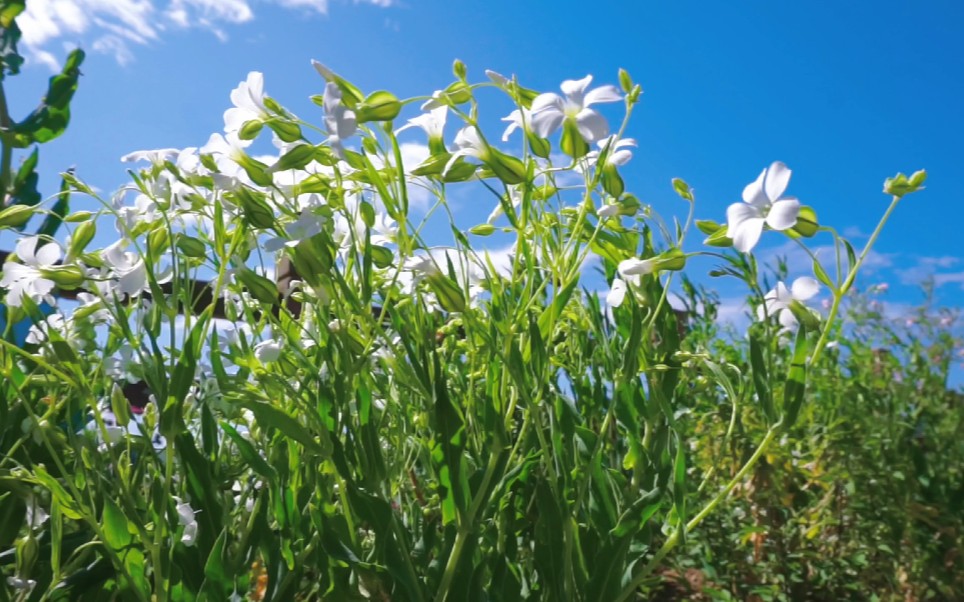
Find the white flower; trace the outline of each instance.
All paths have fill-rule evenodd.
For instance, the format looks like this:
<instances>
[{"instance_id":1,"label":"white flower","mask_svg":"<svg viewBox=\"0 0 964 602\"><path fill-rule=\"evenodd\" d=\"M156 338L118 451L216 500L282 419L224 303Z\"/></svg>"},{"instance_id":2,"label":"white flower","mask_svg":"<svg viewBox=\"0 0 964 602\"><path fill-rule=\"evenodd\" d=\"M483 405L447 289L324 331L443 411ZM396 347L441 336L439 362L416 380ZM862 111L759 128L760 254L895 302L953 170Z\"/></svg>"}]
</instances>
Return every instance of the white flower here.
<instances>
[{"instance_id":1,"label":"white flower","mask_svg":"<svg viewBox=\"0 0 964 602\"><path fill-rule=\"evenodd\" d=\"M617 307L621 305L630 289L630 285L639 286L642 276L650 274L654 272L656 268L656 263L655 259L642 260L637 258L631 258L620 262L617 268L620 277L614 278L609 292L606 298L607 304L612 307Z\"/></svg>"},{"instance_id":2,"label":"white flower","mask_svg":"<svg viewBox=\"0 0 964 602\"><path fill-rule=\"evenodd\" d=\"M121 239L104 249L102 256L105 264L111 271L111 277L117 279L112 288L119 294L133 296L149 288L146 264L141 256L137 253L124 251L128 244L127 240Z\"/></svg>"},{"instance_id":3,"label":"white flower","mask_svg":"<svg viewBox=\"0 0 964 602\"><path fill-rule=\"evenodd\" d=\"M743 202L730 205L727 210L727 237L732 239L735 248L742 252L748 252L757 244L765 224L776 230L785 230L793 227L796 223L801 203L796 198L783 196L792 172L784 163L777 161L762 171L757 180L746 186L743 192Z\"/></svg>"},{"instance_id":4,"label":"white flower","mask_svg":"<svg viewBox=\"0 0 964 602\"><path fill-rule=\"evenodd\" d=\"M618 277L613 279L610 292L607 294L606 299L607 304L612 307L617 307L622 304L628 291L627 283Z\"/></svg>"},{"instance_id":5,"label":"white flower","mask_svg":"<svg viewBox=\"0 0 964 602\"><path fill-rule=\"evenodd\" d=\"M51 331L56 332L64 339L68 338L69 326L63 315L54 313L46 317L44 321L31 326L26 337L25 342L29 344L41 344L49 339L49 334Z\"/></svg>"},{"instance_id":6,"label":"white flower","mask_svg":"<svg viewBox=\"0 0 964 602\"><path fill-rule=\"evenodd\" d=\"M650 274L656 269L656 263L655 259L642 260L637 258L631 258L620 262L617 268L620 275L624 277L636 277Z\"/></svg>"},{"instance_id":7,"label":"white flower","mask_svg":"<svg viewBox=\"0 0 964 602\"><path fill-rule=\"evenodd\" d=\"M440 270L434 259L431 255L425 255L421 256L413 256L406 259L403 264L403 269L414 273L418 276L427 276L439 274Z\"/></svg>"},{"instance_id":8,"label":"white flower","mask_svg":"<svg viewBox=\"0 0 964 602\"><path fill-rule=\"evenodd\" d=\"M161 215L157 208L156 202L148 196L143 194L137 194L133 206L123 206L123 194L119 194L114 197L113 204L117 212L115 228L120 235L129 235L139 224L150 224L159 219Z\"/></svg>"},{"instance_id":9,"label":"white flower","mask_svg":"<svg viewBox=\"0 0 964 602\"><path fill-rule=\"evenodd\" d=\"M185 527L181 537L181 542L190 548L195 542L197 537L198 525L195 516L196 513L188 503L180 501L176 496L175 499L177 503L176 508L180 525Z\"/></svg>"},{"instance_id":10,"label":"white flower","mask_svg":"<svg viewBox=\"0 0 964 602\"><path fill-rule=\"evenodd\" d=\"M612 145L609 152L604 165L618 166L622 166L629 162L633 155L632 151L627 147L638 147L637 143L635 139L629 138L618 139L613 135L597 142L598 149L590 152L583 158L587 165L594 166L598 161L599 155L610 145Z\"/></svg>"},{"instance_id":11,"label":"white flower","mask_svg":"<svg viewBox=\"0 0 964 602\"><path fill-rule=\"evenodd\" d=\"M776 287L767 293L764 298L764 305L758 306L757 315L760 320L776 315L784 329L793 330L799 325L790 308L795 301L801 303L810 299L818 293L820 288L818 282L812 277L800 277L795 280L789 289L782 281L777 283Z\"/></svg>"},{"instance_id":12,"label":"white flower","mask_svg":"<svg viewBox=\"0 0 964 602\"><path fill-rule=\"evenodd\" d=\"M408 120L406 124L396 130L395 135L401 132L414 127L418 127L426 133L430 140L438 140L442 139L444 127L446 122L448 108L445 104L433 109L414 118Z\"/></svg>"},{"instance_id":13,"label":"white flower","mask_svg":"<svg viewBox=\"0 0 964 602\"><path fill-rule=\"evenodd\" d=\"M270 339L257 344L254 348L254 355L260 362L264 364L276 361L281 357L282 343L279 341Z\"/></svg>"},{"instance_id":14,"label":"white flower","mask_svg":"<svg viewBox=\"0 0 964 602\"><path fill-rule=\"evenodd\" d=\"M36 585L36 581L31 579L25 579L15 576L7 577L7 585L16 590L25 591L28 597Z\"/></svg>"},{"instance_id":15,"label":"white flower","mask_svg":"<svg viewBox=\"0 0 964 602\"><path fill-rule=\"evenodd\" d=\"M470 125L459 130L456 135L454 141L456 149L451 155L443 171L444 176L460 157L473 157L484 162L489 160L490 154L488 146L482 139L476 127Z\"/></svg>"},{"instance_id":16,"label":"white flower","mask_svg":"<svg viewBox=\"0 0 964 602\"><path fill-rule=\"evenodd\" d=\"M522 193L519 187L509 187L508 199L511 205L514 209L518 209L522 203L523 197ZM498 202L486 221L489 224L493 224L500 216L504 214L504 208L502 202Z\"/></svg>"},{"instance_id":17,"label":"white flower","mask_svg":"<svg viewBox=\"0 0 964 602\"><path fill-rule=\"evenodd\" d=\"M371 244L382 246L389 244L395 241L398 231L398 226L396 221L388 216L388 213L380 211L376 213L375 220L371 229L372 231L370 235Z\"/></svg>"},{"instance_id":18,"label":"white flower","mask_svg":"<svg viewBox=\"0 0 964 602\"><path fill-rule=\"evenodd\" d=\"M215 132L210 137L207 143L199 149L199 153L211 155L218 169L218 173L214 174L215 182L219 187L229 190L236 188L238 180L250 185L249 179L241 165L248 161L244 149L251 141L241 141L235 133L230 133L226 136Z\"/></svg>"},{"instance_id":19,"label":"white flower","mask_svg":"<svg viewBox=\"0 0 964 602\"><path fill-rule=\"evenodd\" d=\"M175 159L179 155L180 149L170 148L135 151L122 156L120 160L123 162L135 162L146 161L154 165L162 165L167 161Z\"/></svg>"},{"instance_id":20,"label":"white flower","mask_svg":"<svg viewBox=\"0 0 964 602\"><path fill-rule=\"evenodd\" d=\"M502 141L507 142L510 136L516 129L523 128L525 123L531 123L532 118L530 109L523 108L514 110L506 117L502 118L501 121L509 122L509 124L502 136Z\"/></svg>"},{"instance_id":21,"label":"white flower","mask_svg":"<svg viewBox=\"0 0 964 602\"><path fill-rule=\"evenodd\" d=\"M61 257L61 248L55 243L42 243L37 235L20 239L15 248L15 252L21 263L9 261L4 264L0 286L7 289L6 304L12 307L20 307L25 296L37 303L49 295L55 285L53 281L44 277L41 270L53 267ZM53 303L53 299L48 299L48 303Z\"/></svg>"},{"instance_id":22,"label":"white flower","mask_svg":"<svg viewBox=\"0 0 964 602\"><path fill-rule=\"evenodd\" d=\"M618 204L606 204L597 209L597 215L603 219L607 219L614 216L619 215L621 208Z\"/></svg>"},{"instance_id":23,"label":"white flower","mask_svg":"<svg viewBox=\"0 0 964 602\"><path fill-rule=\"evenodd\" d=\"M104 359L104 370L107 375L111 376L114 380L132 383L138 382L141 378L137 375L141 372L139 358L135 353L133 348L128 344L123 344L117 351L117 357L109 357Z\"/></svg>"},{"instance_id":24,"label":"white flower","mask_svg":"<svg viewBox=\"0 0 964 602\"><path fill-rule=\"evenodd\" d=\"M306 208L295 221L287 225L285 229L287 236L283 237L274 237L266 241L264 245L264 249L269 252L274 252L284 247L294 247L303 240L309 238L321 232L323 223L327 220L323 217L315 214Z\"/></svg>"},{"instance_id":25,"label":"white flower","mask_svg":"<svg viewBox=\"0 0 964 602\"><path fill-rule=\"evenodd\" d=\"M603 116L589 107L597 103L621 101L622 97L617 88L611 85L598 87L588 92L586 90L592 80L592 76L588 75L580 80L565 80L560 87L566 98L553 93L544 93L534 98L531 109L531 127L538 137L545 138L562 126L564 120L572 120L582 137L588 142L598 141L606 137L609 132L608 124Z\"/></svg>"},{"instance_id":26,"label":"white flower","mask_svg":"<svg viewBox=\"0 0 964 602\"><path fill-rule=\"evenodd\" d=\"M339 157L343 155L342 141L355 133L357 129L357 121L355 113L342 103L342 92L336 83L329 81L326 85L323 97L324 121L329 134L329 144Z\"/></svg>"},{"instance_id":27,"label":"white flower","mask_svg":"<svg viewBox=\"0 0 964 602\"><path fill-rule=\"evenodd\" d=\"M263 74L259 72L249 72L246 81L240 83L230 94L230 99L235 106L226 110L223 116L226 134L238 132L247 121L267 119L271 116L264 104L264 87Z\"/></svg>"},{"instance_id":28,"label":"white flower","mask_svg":"<svg viewBox=\"0 0 964 602\"><path fill-rule=\"evenodd\" d=\"M36 497L32 495L28 499L26 506L26 522L32 530L40 529L49 518L49 514L40 506Z\"/></svg>"}]
</instances>

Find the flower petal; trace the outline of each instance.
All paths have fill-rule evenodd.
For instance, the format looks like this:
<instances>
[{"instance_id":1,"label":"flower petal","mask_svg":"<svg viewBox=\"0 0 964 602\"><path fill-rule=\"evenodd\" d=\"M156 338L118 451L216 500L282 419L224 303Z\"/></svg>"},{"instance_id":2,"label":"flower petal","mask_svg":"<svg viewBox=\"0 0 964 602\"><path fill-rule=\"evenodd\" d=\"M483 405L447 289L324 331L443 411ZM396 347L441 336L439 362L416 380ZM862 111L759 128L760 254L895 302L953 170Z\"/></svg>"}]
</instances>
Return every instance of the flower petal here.
<instances>
[{"instance_id":1,"label":"flower petal","mask_svg":"<svg viewBox=\"0 0 964 602\"><path fill-rule=\"evenodd\" d=\"M767 196L771 202L775 202L781 198L788 185L791 174L791 171L783 162L777 161L772 163L766 171L764 189Z\"/></svg>"},{"instance_id":2,"label":"flower petal","mask_svg":"<svg viewBox=\"0 0 964 602\"><path fill-rule=\"evenodd\" d=\"M548 106L538 111L532 111L530 125L533 131L539 138L546 138L560 127L565 116L563 111L554 106Z\"/></svg>"},{"instance_id":3,"label":"flower petal","mask_svg":"<svg viewBox=\"0 0 964 602\"><path fill-rule=\"evenodd\" d=\"M820 288L818 281L811 277L799 277L792 283L791 288L792 298L800 301L804 301L808 300L814 296L819 292Z\"/></svg>"},{"instance_id":4,"label":"flower petal","mask_svg":"<svg viewBox=\"0 0 964 602\"><path fill-rule=\"evenodd\" d=\"M636 258L630 258L619 263L617 270L621 276L625 277L630 276L637 276L651 274L654 270L656 266L655 261L651 259L643 260Z\"/></svg>"},{"instance_id":5,"label":"flower petal","mask_svg":"<svg viewBox=\"0 0 964 602\"><path fill-rule=\"evenodd\" d=\"M727 237L732 238L734 233L746 220L753 219L763 219L762 211L753 205L742 203L733 203L727 209L727 220L728 228Z\"/></svg>"},{"instance_id":6,"label":"flower petal","mask_svg":"<svg viewBox=\"0 0 964 602\"><path fill-rule=\"evenodd\" d=\"M587 107L593 104L598 103L618 102L622 100L622 96L618 88L612 85L606 85L595 88L586 94L582 106Z\"/></svg>"},{"instance_id":7,"label":"flower petal","mask_svg":"<svg viewBox=\"0 0 964 602\"><path fill-rule=\"evenodd\" d=\"M599 113L591 109L584 109L576 115L576 122L577 128L583 138L588 142L593 142L606 137L609 133L609 128L606 119Z\"/></svg>"},{"instance_id":8,"label":"flower petal","mask_svg":"<svg viewBox=\"0 0 964 602\"><path fill-rule=\"evenodd\" d=\"M52 242L43 245L36 252L35 258L37 265L48 266L54 265L61 258L61 250L58 244Z\"/></svg>"},{"instance_id":9,"label":"flower petal","mask_svg":"<svg viewBox=\"0 0 964 602\"><path fill-rule=\"evenodd\" d=\"M773 203L766 217L766 223L775 230L785 230L791 228L796 224L800 209L800 202L794 198L786 198Z\"/></svg>"},{"instance_id":10,"label":"flower petal","mask_svg":"<svg viewBox=\"0 0 964 602\"><path fill-rule=\"evenodd\" d=\"M767 170L765 168L755 181L745 187L742 196L744 202L762 209L769 204L769 200L766 196L763 187Z\"/></svg>"},{"instance_id":11,"label":"flower petal","mask_svg":"<svg viewBox=\"0 0 964 602\"><path fill-rule=\"evenodd\" d=\"M782 309L778 315L778 319L782 327L787 330L796 330L799 324L799 323L791 310L787 309Z\"/></svg>"},{"instance_id":12,"label":"flower petal","mask_svg":"<svg viewBox=\"0 0 964 602\"><path fill-rule=\"evenodd\" d=\"M752 217L744 219L735 226L731 224L728 229L727 236L733 240L734 248L745 253L749 252L757 243L762 233L763 227L765 220L761 217Z\"/></svg>"},{"instance_id":13,"label":"flower petal","mask_svg":"<svg viewBox=\"0 0 964 602\"><path fill-rule=\"evenodd\" d=\"M611 289L606 298L607 304L612 307L619 307L623 302L628 289L626 283L622 280L618 278L615 278L612 283Z\"/></svg>"},{"instance_id":14,"label":"flower petal","mask_svg":"<svg viewBox=\"0 0 964 602\"><path fill-rule=\"evenodd\" d=\"M534 99L530 108L530 112L533 113L552 107L562 112L564 108L564 102L557 94L551 93L544 93L539 95Z\"/></svg>"},{"instance_id":15,"label":"flower petal","mask_svg":"<svg viewBox=\"0 0 964 602\"><path fill-rule=\"evenodd\" d=\"M562 83L560 87L561 89L570 101L576 102L582 106L583 98L586 89L592 81L592 75L588 75L580 80L567 80Z\"/></svg>"}]
</instances>

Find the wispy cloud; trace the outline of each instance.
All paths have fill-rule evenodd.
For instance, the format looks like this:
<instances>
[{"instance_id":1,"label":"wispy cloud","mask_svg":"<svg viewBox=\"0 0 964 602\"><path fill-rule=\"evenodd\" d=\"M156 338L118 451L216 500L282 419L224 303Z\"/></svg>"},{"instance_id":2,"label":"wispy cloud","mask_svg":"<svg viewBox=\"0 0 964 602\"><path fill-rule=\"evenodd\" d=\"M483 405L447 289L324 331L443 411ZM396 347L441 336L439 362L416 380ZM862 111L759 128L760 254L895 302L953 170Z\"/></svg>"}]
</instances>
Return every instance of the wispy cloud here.
<instances>
[{"instance_id":1,"label":"wispy cloud","mask_svg":"<svg viewBox=\"0 0 964 602\"><path fill-rule=\"evenodd\" d=\"M96 52L112 55L122 65L134 60L133 46L150 44L160 39L160 33L170 29L198 29L208 31L224 42L228 37L225 27L249 22L257 17L249 0L30 0L25 11L17 20L23 33L22 46L28 59L58 69L58 59L49 48L56 43L82 44ZM307 11L322 15L328 14L329 0L262 0L263 4L275 4L285 9ZM352 4L365 4L383 7L395 5L398 0L353 0Z\"/></svg>"}]
</instances>

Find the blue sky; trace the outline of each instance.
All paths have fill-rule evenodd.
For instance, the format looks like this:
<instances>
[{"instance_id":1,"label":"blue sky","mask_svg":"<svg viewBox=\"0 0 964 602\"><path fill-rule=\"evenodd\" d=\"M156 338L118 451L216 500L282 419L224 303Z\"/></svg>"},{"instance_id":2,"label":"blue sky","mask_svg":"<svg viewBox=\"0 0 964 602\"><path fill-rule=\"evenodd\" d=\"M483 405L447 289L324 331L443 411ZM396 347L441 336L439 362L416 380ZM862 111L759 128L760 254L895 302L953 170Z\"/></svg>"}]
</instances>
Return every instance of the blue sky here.
<instances>
[{"instance_id":1,"label":"blue sky","mask_svg":"<svg viewBox=\"0 0 964 602\"><path fill-rule=\"evenodd\" d=\"M484 79L484 68L517 75L523 85L541 91L557 91L560 81L593 73L596 83L616 83L617 69L624 66L646 91L627 133L640 143L624 174L628 188L667 217L684 213L668 182L682 176L697 192L699 217L724 221L726 208L770 161L782 160L795 171L788 192L815 208L822 222L853 233L858 246L875 226L889 199L880 192L884 177L926 167L930 175L925 193L905 199L880 241L865 283L889 282L888 306L896 315L921 298L917 282L933 275L939 304L964 307L964 200L957 188L962 170L964 129L964 3L947 0L920 4L890 1L780 3L760 0L741 2L456 2L440 0L28 0L23 52L31 59L23 74L6 85L15 119L31 110L54 64L77 44L89 51L67 134L42 149L43 192L54 192L56 172L75 164L84 180L108 192L126 181L119 156L145 148L198 146L221 127L230 92L252 69L264 72L267 92L303 118L320 121L320 112L307 98L322 91L322 81L308 63L317 58L365 90L389 89L401 97L426 94L451 82L451 60L462 58L475 82ZM482 206L468 202L459 205L465 227L481 222L492 208L487 198ZM493 130L510 108L494 102L489 116ZM780 253L783 238L771 234L760 246ZM738 309L738 298L722 288L723 299Z\"/></svg>"}]
</instances>

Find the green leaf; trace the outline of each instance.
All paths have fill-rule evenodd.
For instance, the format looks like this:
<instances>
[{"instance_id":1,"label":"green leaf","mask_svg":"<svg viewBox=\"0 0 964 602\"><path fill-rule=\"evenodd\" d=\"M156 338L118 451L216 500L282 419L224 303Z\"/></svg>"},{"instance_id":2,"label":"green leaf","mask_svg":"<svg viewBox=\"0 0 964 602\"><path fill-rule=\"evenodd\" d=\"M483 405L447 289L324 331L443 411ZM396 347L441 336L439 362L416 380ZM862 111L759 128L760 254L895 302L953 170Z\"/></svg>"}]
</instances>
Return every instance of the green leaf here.
<instances>
[{"instance_id":1,"label":"green leaf","mask_svg":"<svg viewBox=\"0 0 964 602\"><path fill-rule=\"evenodd\" d=\"M673 486L674 506L678 521L677 528L680 544L685 544L687 516L687 493L686 470L685 443L679 435L677 441L676 458L674 464L674 479Z\"/></svg>"},{"instance_id":2,"label":"green leaf","mask_svg":"<svg viewBox=\"0 0 964 602\"><path fill-rule=\"evenodd\" d=\"M276 283L246 267L242 267L237 270L235 276L240 284L246 288L255 299L262 303L273 305L279 302L279 295Z\"/></svg>"},{"instance_id":3,"label":"green leaf","mask_svg":"<svg viewBox=\"0 0 964 602\"><path fill-rule=\"evenodd\" d=\"M17 51L17 45L21 37L21 30L14 20L24 9L26 0L4 0L0 13L0 26L3 30L0 34L0 63L2 63L2 70L0 70L0 81L7 74L14 75L18 73L24 60Z\"/></svg>"},{"instance_id":4,"label":"green leaf","mask_svg":"<svg viewBox=\"0 0 964 602\"><path fill-rule=\"evenodd\" d=\"M69 54L60 74L53 76L50 80L47 93L39 105L28 117L11 128L14 135L14 147L23 148L35 142L43 143L55 139L64 132L68 124L70 116L69 104L76 90L79 77L81 73L79 68L84 59L84 51L76 49Z\"/></svg>"},{"instance_id":5,"label":"green leaf","mask_svg":"<svg viewBox=\"0 0 964 602\"><path fill-rule=\"evenodd\" d=\"M802 322L795 338L793 355L784 388L783 414L782 423L783 428L788 429L792 427L796 421L803 401L806 388L807 372L807 359L809 352L809 343L806 326Z\"/></svg>"},{"instance_id":6,"label":"green leaf","mask_svg":"<svg viewBox=\"0 0 964 602\"><path fill-rule=\"evenodd\" d=\"M132 536L128 529L128 521L122 510L118 507L114 501L108 497L103 501L105 502L102 519L103 529L107 544L111 546L114 550L120 552L124 550L133 540Z\"/></svg>"},{"instance_id":7,"label":"green leaf","mask_svg":"<svg viewBox=\"0 0 964 602\"><path fill-rule=\"evenodd\" d=\"M776 420L776 416L767 371L767 367L763 352L763 347L758 335L751 332L749 344L750 344L750 360L753 384L759 401L765 417L766 417L768 424L773 424Z\"/></svg>"},{"instance_id":8,"label":"green leaf","mask_svg":"<svg viewBox=\"0 0 964 602\"><path fill-rule=\"evenodd\" d=\"M832 290L835 290L835 286L819 261L814 257L813 264L814 275L817 279Z\"/></svg>"},{"instance_id":9,"label":"green leaf","mask_svg":"<svg viewBox=\"0 0 964 602\"><path fill-rule=\"evenodd\" d=\"M425 280L435 295L443 309L450 312L463 312L466 307L466 301L463 291L455 281L442 273L428 275Z\"/></svg>"},{"instance_id":10,"label":"green leaf","mask_svg":"<svg viewBox=\"0 0 964 602\"><path fill-rule=\"evenodd\" d=\"M37 232L41 236L53 237L63 222L64 218L69 210L70 190L70 185L66 179L62 179L60 190L57 200L51 210L51 213L46 216ZM72 171L68 169L68 173Z\"/></svg>"},{"instance_id":11,"label":"green leaf","mask_svg":"<svg viewBox=\"0 0 964 602\"><path fill-rule=\"evenodd\" d=\"M252 411L258 424L263 428L272 428L278 430L281 434L302 444L305 448L322 457L327 457L331 454L330 443L327 439L327 434L323 433L320 443L300 422L279 408L267 403L251 400L241 401L242 406Z\"/></svg>"},{"instance_id":12,"label":"green leaf","mask_svg":"<svg viewBox=\"0 0 964 602\"><path fill-rule=\"evenodd\" d=\"M212 600L228 600L234 590L233 579L229 576L226 558L227 552L226 547L227 531L223 530L216 540L208 556L204 566L204 572L205 580L201 590L205 594Z\"/></svg>"},{"instance_id":13,"label":"green leaf","mask_svg":"<svg viewBox=\"0 0 964 602\"><path fill-rule=\"evenodd\" d=\"M274 483L277 478L277 472L255 449L251 442L245 438L229 423L221 421L220 425L224 432L232 441L238 449L242 459L258 474L263 477L270 483Z\"/></svg>"},{"instance_id":14,"label":"green leaf","mask_svg":"<svg viewBox=\"0 0 964 602\"><path fill-rule=\"evenodd\" d=\"M54 502L60 505L62 511L65 516L73 520L81 520L82 516L76 503L60 483L49 474L43 466L36 465L34 469L34 475L37 481L43 486L50 491L52 497Z\"/></svg>"}]
</instances>

